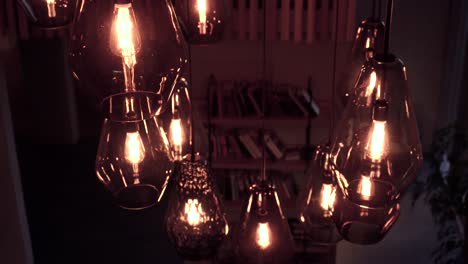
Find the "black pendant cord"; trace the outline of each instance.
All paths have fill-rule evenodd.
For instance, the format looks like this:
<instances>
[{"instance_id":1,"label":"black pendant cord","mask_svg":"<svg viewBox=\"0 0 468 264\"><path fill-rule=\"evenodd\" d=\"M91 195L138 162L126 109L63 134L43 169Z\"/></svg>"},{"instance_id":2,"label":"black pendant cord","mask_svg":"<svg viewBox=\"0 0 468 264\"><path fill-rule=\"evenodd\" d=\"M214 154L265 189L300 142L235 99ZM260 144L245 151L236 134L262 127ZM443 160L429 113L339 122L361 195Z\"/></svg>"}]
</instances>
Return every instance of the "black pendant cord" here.
<instances>
[{"instance_id":1,"label":"black pendant cord","mask_svg":"<svg viewBox=\"0 0 468 264\"><path fill-rule=\"evenodd\" d=\"M335 119L336 111L334 106L334 102L336 95L336 77L337 57L338 37L338 33L339 11L339 1L335 0L336 8L335 6L336 12L335 22L334 35L333 57L332 68L332 84L331 99L330 103L331 107L331 115L329 127L329 135L328 144L331 145L332 141L332 134L334 133L335 125Z\"/></svg>"},{"instance_id":2,"label":"black pendant cord","mask_svg":"<svg viewBox=\"0 0 468 264\"><path fill-rule=\"evenodd\" d=\"M382 0L378 0L377 12L378 20L381 20L382 14Z\"/></svg>"},{"instance_id":3,"label":"black pendant cord","mask_svg":"<svg viewBox=\"0 0 468 264\"><path fill-rule=\"evenodd\" d=\"M377 19L377 0L372 0L372 19L375 20Z\"/></svg>"},{"instance_id":4,"label":"black pendant cord","mask_svg":"<svg viewBox=\"0 0 468 264\"><path fill-rule=\"evenodd\" d=\"M187 61L188 65L188 91L190 106L189 104L190 112L190 119L189 136L191 160L193 163L195 160L195 153L196 155L195 146L195 138L194 115L194 111L193 92L192 71L192 54L191 45L188 41L187 43L188 49L188 57ZM190 6L188 3L186 9L187 13L187 17L189 17L190 13Z\"/></svg>"},{"instance_id":5,"label":"black pendant cord","mask_svg":"<svg viewBox=\"0 0 468 264\"><path fill-rule=\"evenodd\" d=\"M390 37L392 20L393 12L393 0L387 0L387 6L386 13L387 11L386 18L385 31L384 50L384 55L386 58L389 54Z\"/></svg>"},{"instance_id":6,"label":"black pendant cord","mask_svg":"<svg viewBox=\"0 0 468 264\"><path fill-rule=\"evenodd\" d=\"M267 14L266 9L266 0L263 0L263 27L262 50L262 79L261 83L262 113L261 119L262 119L261 137L260 139L262 143L262 160L261 181L267 181L266 166L266 160L265 127L265 117L266 113L265 109L266 101L266 86L268 85L266 81L266 67L267 63L266 52L267 45L266 40L266 18Z\"/></svg>"}]
</instances>

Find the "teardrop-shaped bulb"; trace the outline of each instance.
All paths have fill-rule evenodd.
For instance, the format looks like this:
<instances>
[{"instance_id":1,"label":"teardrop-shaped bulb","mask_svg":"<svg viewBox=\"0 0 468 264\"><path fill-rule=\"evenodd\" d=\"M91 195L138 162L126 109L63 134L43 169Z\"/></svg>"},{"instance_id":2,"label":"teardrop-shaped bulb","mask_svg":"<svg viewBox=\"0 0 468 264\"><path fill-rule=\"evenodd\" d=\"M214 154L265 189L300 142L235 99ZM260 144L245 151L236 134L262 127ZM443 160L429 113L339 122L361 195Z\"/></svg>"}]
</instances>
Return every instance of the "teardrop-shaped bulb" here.
<instances>
[{"instance_id":1,"label":"teardrop-shaped bulb","mask_svg":"<svg viewBox=\"0 0 468 264\"><path fill-rule=\"evenodd\" d=\"M382 240L398 219L400 212L400 205L398 202L381 207L369 207L357 204L346 197L340 189L337 189L335 205L333 209L333 218L340 233L347 241L357 244L367 245L368 244L375 244Z\"/></svg>"},{"instance_id":2,"label":"teardrop-shaped bulb","mask_svg":"<svg viewBox=\"0 0 468 264\"><path fill-rule=\"evenodd\" d=\"M76 6L79 1L75 0L20 0L19 3L22 7L28 17L33 24L41 28L52 29L60 28L69 25L73 20L75 12Z\"/></svg>"},{"instance_id":3,"label":"teardrop-shaped bulb","mask_svg":"<svg viewBox=\"0 0 468 264\"><path fill-rule=\"evenodd\" d=\"M380 54L383 50L385 25L384 25L383 21L372 19L374 18L369 18L363 21L362 21L357 30L351 52L347 60L347 66L345 67L345 71L341 77L338 87L338 91L341 100L340 103L344 108L346 106L349 97L352 93L361 70L368 60L373 58L376 52Z\"/></svg>"},{"instance_id":4,"label":"teardrop-shaped bulb","mask_svg":"<svg viewBox=\"0 0 468 264\"><path fill-rule=\"evenodd\" d=\"M227 19L228 14L226 0L177 0L175 5L178 16L181 23L181 27L188 42L192 44L207 44L219 41L222 37Z\"/></svg>"},{"instance_id":5,"label":"teardrop-shaped bulb","mask_svg":"<svg viewBox=\"0 0 468 264\"><path fill-rule=\"evenodd\" d=\"M299 197L299 221L304 224L307 239L316 242L331 244L338 242L341 238L337 230L334 222L332 216L335 204L336 189L337 187L328 161L330 153L330 147L327 145L319 145L315 151L310 168L307 173L308 182L307 187Z\"/></svg>"},{"instance_id":6,"label":"teardrop-shaped bulb","mask_svg":"<svg viewBox=\"0 0 468 264\"><path fill-rule=\"evenodd\" d=\"M229 228L219 198L212 181L206 161L198 156L192 161L190 156L185 156L180 165L180 170L176 172L174 180L175 186L169 202L165 220L166 230L171 241L180 255L188 260L198 260L209 259L216 254L219 247L224 238L229 234Z\"/></svg>"},{"instance_id":7,"label":"teardrop-shaped bulb","mask_svg":"<svg viewBox=\"0 0 468 264\"><path fill-rule=\"evenodd\" d=\"M393 56L376 56L372 63L363 68L353 94L336 129L331 154L331 162L334 167L338 184L345 198L358 206L369 208L388 208L394 206L400 197L418 175L422 162L422 153L417 125L411 98L408 91L406 70L401 60Z\"/></svg>"},{"instance_id":8,"label":"teardrop-shaped bulb","mask_svg":"<svg viewBox=\"0 0 468 264\"><path fill-rule=\"evenodd\" d=\"M138 210L152 206L162 197L173 169L173 162L169 157L168 141L158 122L155 113L158 106L153 106L155 101L155 93L136 92L121 94L109 97L104 103L104 107L106 115L102 128L100 141L96 161L96 173L99 179L115 196L117 204L126 209Z\"/></svg>"},{"instance_id":9,"label":"teardrop-shaped bulb","mask_svg":"<svg viewBox=\"0 0 468 264\"><path fill-rule=\"evenodd\" d=\"M237 244L239 256L238 263L263 263L267 264L272 263L291 263L294 253L294 244L287 220L283 212L278 194L274 186L263 182L249 187L249 195L243 209L238 233Z\"/></svg>"},{"instance_id":10,"label":"teardrop-shaped bulb","mask_svg":"<svg viewBox=\"0 0 468 264\"><path fill-rule=\"evenodd\" d=\"M169 105L169 99L177 83L182 76L182 72L187 62L187 45L185 41L170 0L148 1L114 0L83 0L83 4L79 10L72 32L69 56L74 75L79 81L80 88L84 94L99 101L110 95L126 91L133 91L137 90L153 92L158 95L157 102L159 102L158 114L164 110Z\"/></svg>"}]
</instances>

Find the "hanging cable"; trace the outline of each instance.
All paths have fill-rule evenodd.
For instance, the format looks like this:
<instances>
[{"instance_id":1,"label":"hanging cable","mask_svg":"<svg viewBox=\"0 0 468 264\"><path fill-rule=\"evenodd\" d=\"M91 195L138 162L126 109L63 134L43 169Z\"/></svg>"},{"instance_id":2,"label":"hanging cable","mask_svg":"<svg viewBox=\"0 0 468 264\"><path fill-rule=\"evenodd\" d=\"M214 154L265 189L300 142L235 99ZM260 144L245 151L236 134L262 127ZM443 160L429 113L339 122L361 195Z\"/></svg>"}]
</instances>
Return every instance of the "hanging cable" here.
<instances>
[{"instance_id":1,"label":"hanging cable","mask_svg":"<svg viewBox=\"0 0 468 264\"><path fill-rule=\"evenodd\" d=\"M388 56L389 55L389 51L390 37L391 27L393 12L393 0L387 0L387 8L386 13L387 11L386 18L385 32L384 49L384 56Z\"/></svg>"},{"instance_id":2,"label":"hanging cable","mask_svg":"<svg viewBox=\"0 0 468 264\"><path fill-rule=\"evenodd\" d=\"M262 162L261 181L267 181L266 172L266 157L265 134L265 116L266 94L266 84L267 86L266 77L266 67L267 63L266 52L267 45L266 40L266 18L267 14L266 9L266 0L263 0L262 4L263 10L263 25L262 48L262 79L261 85L262 89L261 93L262 101L262 117L261 115L262 123L261 133L262 151ZM251 4L256 4L252 2Z\"/></svg>"},{"instance_id":3,"label":"hanging cable","mask_svg":"<svg viewBox=\"0 0 468 264\"><path fill-rule=\"evenodd\" d=\"M335 123L335 116L336 114L335 107L333 107L334 102L336 95L336 71L337 57L338 37L338 33L339 11L339 1L335 0L335 4L336 4L335 8L336 12L335 20L334 37L333 58L332 67L332 87L330 105L331 103L331 115L329 127L329 137L328 142L331 146L332 137L333 131L334 133Z\"/></svg>"},{"instance_id":4,"label":"hanging cable","mask_svg":"<svg viewBox=\"0 0 468 264\"><path fill-rule=\"evenodd\" d=\"M190 107L190 126L189 130L190 135L189 137L191 156L191 161L194 162L195 160L195 142L194 129L195 131L194 123L193 94L192 70L192 59L191 44L187 42L188 50L188 61L187 59L188 66L188 85L189 83L188 91L190 104L189 109ZM189 17L190 13L190 4L187 4L186 11L187 9L187 17Z\"/></svg>"}]
</instances>

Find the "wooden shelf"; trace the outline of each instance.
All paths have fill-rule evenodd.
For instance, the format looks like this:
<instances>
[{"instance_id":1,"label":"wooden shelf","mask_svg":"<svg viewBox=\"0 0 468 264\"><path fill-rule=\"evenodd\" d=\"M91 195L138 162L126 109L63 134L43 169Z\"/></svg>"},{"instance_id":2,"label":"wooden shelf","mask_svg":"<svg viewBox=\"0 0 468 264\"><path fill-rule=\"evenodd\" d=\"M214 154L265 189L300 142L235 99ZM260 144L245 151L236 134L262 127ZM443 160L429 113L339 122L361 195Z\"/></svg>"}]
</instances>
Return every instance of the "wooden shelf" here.
<instances>
[{"instance_id":1,"label":"wooden shelf","mask_svg":"<svg viewBox=\"0 0 468 264\"><path fill-rule=\"evenodd\" d=\"M214 160L212 164L212 169L228 169L237 170L235 169L244 170L260 170L261 166L261 160L257 159L247 159L243 160ZM306 162L302 160L292 161L286 161L281 160L277 161L267 161L267 170L285 171L287 172L296 171L305 171L307 166Z\"/></svg>"},{"instance_id":2,"label":"wooden shelf","mask_svg":"<svg viewBox=\"0 0 468 264\"><path fill-rule=\"evenodd\" d=\"M258 117L217 117L212 119L211 120L211 124L216 125L228 126L247 127L262 127L262 118ZM303 126L307 125L308 119L307 117L277 117L271 118L267 117L264 121L266 126ZM203 120L204 124L208 124L208 120Z\"/></svg>"}]
</instances>

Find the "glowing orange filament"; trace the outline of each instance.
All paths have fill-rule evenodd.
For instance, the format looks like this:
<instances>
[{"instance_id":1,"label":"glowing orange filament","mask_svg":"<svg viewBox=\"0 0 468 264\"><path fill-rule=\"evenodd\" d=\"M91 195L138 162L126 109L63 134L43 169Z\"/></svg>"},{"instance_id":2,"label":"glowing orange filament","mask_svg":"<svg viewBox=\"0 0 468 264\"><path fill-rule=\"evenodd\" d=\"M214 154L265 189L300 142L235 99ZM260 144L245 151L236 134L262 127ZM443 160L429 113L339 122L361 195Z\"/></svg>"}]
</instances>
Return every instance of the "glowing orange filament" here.
<instances>
[{"instance_id":1,"label":"glowing orange filament","mask_svg":"<svg viewBox=\"0 0 468 264\"><path fill-rule=\"evenodd\" d=\"M55 0L46 0L47 4L48 13L48 17L52 18L55 17L56 17L56 11L55 4L56 6Z\"/></svg>"},{"instance_id":2,"label":"glowing orange filament","mask_svg":"<svg viewBox=\"0 0 468 264\"><path fill-rule=\"evenodd\" d=\"M128 132L126 135L124 155L125 155L125 159L132 165L134 173L134 176L137 176L139 173L138 165L144 160L145 155L145 151L142 140L138 132Z\"/></svg>"},{"instance_id":3,"label":"glowing orange filament","mask_svg":"<svg viewBox=\"0 0 468 264\"><path fill-rule=\"evenodd\" d=\"M260 248L263 250L267 248L271 245L271 231L268 223L259 223L257 229L256 235L257 235L256 241Z\"/></svg>"},{"instance_id":4,"label":"glowing orange filament","mask_svg":"<svg viewBox=\"0 0 468 264\"><path fill-rule=\"evenodd\" d=\"M199 224L204 222L205 220L204 216L205 214L202 208L202 204L200 203L199 203L198 199L188 199L188 200L185 204L184 212L184 216L181 218L183 219L191 226L198 226Z\"/></svg>"},{"instance_id":5,"label":"glowing orange filament","mask_svg":"<svg viewBox=\"0 0 468 264\"><path fill-rule=\"evenodd\" d=\"M207 9L207 1L205 0L197 0L197 8L199 15L199 22L198 26L199 28L199 33L202 35L206 35L207 33L207 28L206 30L207 22L207 15L206 17Z\"/></svg>"},{"instance_id":6,"label":"glowing orange filament","mask_svg":"<svg viewBox=\"0 0 468 264\"><path fill-rule=\"evenodd\" d=\"M321 194L321 202L320 204L323 210L328 210L332 207L333 207L335 200L335 194L333 191L333 186L330 184L323 184Z\"/></svg>"}]
</instances>

